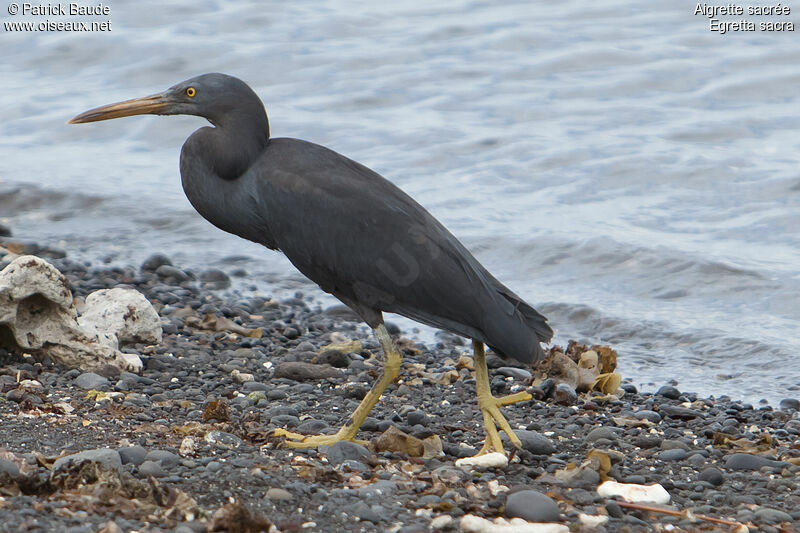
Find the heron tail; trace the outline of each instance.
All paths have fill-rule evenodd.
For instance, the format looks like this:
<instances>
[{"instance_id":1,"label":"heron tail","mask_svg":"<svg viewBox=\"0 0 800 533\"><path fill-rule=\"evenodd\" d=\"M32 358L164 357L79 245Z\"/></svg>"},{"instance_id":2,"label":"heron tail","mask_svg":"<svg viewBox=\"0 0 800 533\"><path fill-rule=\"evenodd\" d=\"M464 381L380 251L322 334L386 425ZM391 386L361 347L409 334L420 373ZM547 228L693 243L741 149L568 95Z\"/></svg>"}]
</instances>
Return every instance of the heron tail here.
<instances>
[{"instance_id":1,"label":"heron tail","mask_svg":"<svg viewBox=\"0 0 800 533\"><path fill-rule=\"evenodd\" d=\"M484 333L486 337L483 341L500 355L511 357L521 362L532 364L544 358L545 354L539 342L548 343L553 335L553 331L547 322L546 318L509 289L501 284L497 291L504 302L503 310L486 316Z\"/></svg>"}]
</instances>

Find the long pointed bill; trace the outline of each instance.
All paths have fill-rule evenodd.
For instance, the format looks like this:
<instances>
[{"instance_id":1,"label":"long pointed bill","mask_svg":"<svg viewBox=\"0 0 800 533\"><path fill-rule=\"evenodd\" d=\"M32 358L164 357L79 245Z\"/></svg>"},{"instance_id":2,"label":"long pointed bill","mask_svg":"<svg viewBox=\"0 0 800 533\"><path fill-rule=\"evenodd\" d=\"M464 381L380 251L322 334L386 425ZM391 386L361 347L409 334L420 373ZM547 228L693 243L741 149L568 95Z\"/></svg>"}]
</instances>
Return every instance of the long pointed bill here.
<instances>
[{"instance_id":1,"label":"long pointed bill","mask_svg":"<svg viewBox=\"0 0 800 533\"><path fill-rule=\"evenodd\" d=\"M154 95L120 102L103 106L89 110L80 114L68 121L68 124L75 124L92 122L112 119L129 116L145 114L164 114L164 111L169 107L169 102L165 93L160 93Z\"/></svg>"}]
</instances>

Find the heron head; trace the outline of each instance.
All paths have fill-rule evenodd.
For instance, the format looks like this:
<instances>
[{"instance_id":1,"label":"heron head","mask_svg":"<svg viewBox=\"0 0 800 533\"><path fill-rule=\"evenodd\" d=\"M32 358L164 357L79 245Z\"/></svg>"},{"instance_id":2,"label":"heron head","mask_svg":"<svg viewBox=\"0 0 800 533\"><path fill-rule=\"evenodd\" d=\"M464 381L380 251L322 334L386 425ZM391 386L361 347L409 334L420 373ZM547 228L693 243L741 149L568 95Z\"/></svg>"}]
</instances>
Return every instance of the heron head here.
<instances>
[{"instance_id":1,"label":"heron head","mask_svg":"<svg viewBox=\"0 0 800 533\"><path fill-rule=\"evenodd\" d=\"M237 78L219 73L210 73L201 75L179 83L160 93L140 98L124 101L95 108L80 114L70 120L69 124L85 123L143 114L168 115L194 115L203 117L216 125L224 123L228 118L242 113L264 112L260 99L249 86Z\"/></svg>"}]
</instances>

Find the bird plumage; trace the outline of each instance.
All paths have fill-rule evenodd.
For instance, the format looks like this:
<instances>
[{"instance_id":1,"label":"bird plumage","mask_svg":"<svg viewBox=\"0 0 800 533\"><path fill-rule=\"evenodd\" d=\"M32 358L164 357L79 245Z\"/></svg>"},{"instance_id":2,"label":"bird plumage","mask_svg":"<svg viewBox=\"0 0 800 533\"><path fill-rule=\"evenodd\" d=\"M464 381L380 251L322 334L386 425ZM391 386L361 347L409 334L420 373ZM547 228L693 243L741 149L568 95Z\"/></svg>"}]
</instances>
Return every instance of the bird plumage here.
<instances>
[{"instance_id":1,"label":"bird plumage","mask_svg":"<svg viewBox=\"0 0 800 533\"><path fill-rule=\"evenodd\" d=\"M188 140L182 152L181 174L187 196L201 215L224 230L281 251L309 279L350 306L373 328L380 322L380 311L397 313L429 325L485 342L496 351L524 362L538 361L543 355L539 342L548 342L553 334L544 317L489 273L457 239L423 207L391 182L364 166L322 146L296 139L272 138L239 178L223 181L213 174L212 152Z\"/></svg>"}]
</instances>

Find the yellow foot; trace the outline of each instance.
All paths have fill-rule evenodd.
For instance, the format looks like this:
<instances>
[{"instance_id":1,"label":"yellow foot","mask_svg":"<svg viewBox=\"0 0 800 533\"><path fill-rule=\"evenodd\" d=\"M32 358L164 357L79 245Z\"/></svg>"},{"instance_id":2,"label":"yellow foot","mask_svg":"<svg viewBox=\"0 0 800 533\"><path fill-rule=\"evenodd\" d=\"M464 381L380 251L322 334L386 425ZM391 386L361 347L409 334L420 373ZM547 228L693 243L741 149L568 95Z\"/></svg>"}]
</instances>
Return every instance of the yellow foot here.
<instances>
[{"instance_id":1,"label":"yellow foot","mask_svg":"<svg viewBox=\"0 0 800 533\"><path fill-rule=\"evenodd\" d=\"M356 440L354 437L354 432L345 431L346 428L342 428L336 434L330 435L316 435L310 436L292 432L279 428L274 431L273 436L285 438L284 445L290 448L314 448L326 445L332 445L341 441L350 441L362 445L367 445L368 441Z\"/></svg>"},{"instance_id":2,"label":"yellow foot","mask_svg":"<svg viewBox=\"0 0 800 533\"><path fill-rule=\"evenodd\" d=\"M520 392L515 394L497 398L488 394L488 398L484 397L479 397L479 404L483 417L485 429L487 436L483 446L477 455L481 455L493 452L505 453L499 433L498 428L504 431L513 445L517 448L521 448L521 443L519 439L515 434L506 419L500 411L500 407L524 401L532 400L532 396L526 392Z\"/></svg>"}]
</instances>

